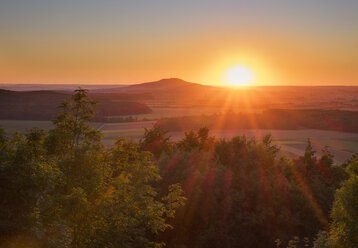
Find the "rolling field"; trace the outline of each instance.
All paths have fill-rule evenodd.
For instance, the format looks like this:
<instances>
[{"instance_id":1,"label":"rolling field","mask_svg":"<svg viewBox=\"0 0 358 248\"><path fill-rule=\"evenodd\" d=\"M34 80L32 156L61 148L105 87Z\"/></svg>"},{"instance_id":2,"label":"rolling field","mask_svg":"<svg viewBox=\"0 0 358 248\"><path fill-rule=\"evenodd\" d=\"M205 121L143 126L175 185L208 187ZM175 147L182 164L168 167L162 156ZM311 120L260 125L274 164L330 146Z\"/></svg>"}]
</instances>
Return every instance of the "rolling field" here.
<instances>
[{"instance_id":1,"label":"rolling field","mask_svg":"<svg viewBox=\"0 0 358 248\"><path fill-rule=\"evenodd\" d=\"M7 133L12 134L16 132L23 133L27 131L25 130L35 127L46 130L53 128L53 125L51 121L38 121L18 120L0 120L0 127L4 129ZM103 123L93 122L91 125L94 127L99 128L102 124Z\"/></svg>"},{"instance_id":2,"label":"rolling field","mask_svg":"<svg viewBox=\"0 0 358 248\"><path fill-rule=\"evenodd\" d=\"M317 155L320 156L322 149L327 146L334 156L335 163L341 163L350 158L354 153L358 153L358 133L348 133L332 131L316 130L258 130L211 130L210 134L218 139L231 139L232 137L244 135L249 138L255 137L260 139L267 134L271 134L275 143L280 147L283 153L289 156L298 156L302 155L306 146L308 137L310 138L314 149L317 151ZM117 138L122 137L133 139L138 141L144 134L144 128L150 128L156 121L138 121L140 122L116 123L93 123L92 125L100 130L103 134L103 141L105 145L112 146ZM0 126L6 130L10 134L16 132L24 133L28 128L37 127L47 130L53 127L51 121L20 121L0 120ZM178 140L184 137L183 132L170 132L171 140Z\"/></svg>"},{"instance_id":3,"label":"rolling field","mask_svg":"<svg viewBox=\"0 0 358 248\"><path fill-rule=\"evenodd\" d=\"M5 129L6 132L11 134L16 132L23 133L28 129L35 127L37 127L46 130L50 129L54 126L53 125L51 121L36 121L18 120L0 120L0 127L4 129Z\"/></svg>"},{"instance_id":4,"label":"rolling field","mask_svg":"<svg viewBox=\"0 0 358 248\"><path fill-rule=\"evenodd\" d=\"M154 121L141 121L143 122L139 122L117 123L105 123L100 126L100 130L102 131L103 135L103 141L106 146L112 146L117 138L122 137L138 140L143 136L144 132L144 128L150 128L156 122Z\"/></svg>"},{"instance_id":5,"label":"rolling field","mask_svg":"<svg viewBox=\"0 0 358 248\"><path fill-rule=\"evenodd\" d=\"M334 159L336 163L342 163L351 157L354 153L358 153L358 133L348 133L320 130L227 130L223 131L217 130L211 130L210 134L218 139L230 139L236 136L240 136L244 135L249 138L255 137L259 140L267 134L271 134L273 138L274 143L278 145L281 149L283 154L292 157L303 155L307 143L307 139L310 138L314 149L317 151L317 157L322 154L322 150L327 146L330 152L334 155ZM124 123L114 124L104 124L102 131L104 134L104 140L105 144L111 146L117 137L125 137L137 140L141 138L144 132L144 128L150 128L155 122L147 121L149 122ZM168 132L172 140L179 140L185 136L182 132Z\"/></svg>"},{"instance_id":6,"label":"rolling field","mask_svg":"<svg viewBox=\"0 0 358 248\"><path fill-rule=\"evenodd\" d=\"M130 117L130 116L138 118L138 120L148 119L149 120L155 120L163 118L179 117L184 116L210 115L215 114L219 114L224 112L222 108L218 107L194 107L190 108L186 107L155 107L151 106L152 110L152 113L147 114L131 115L124 115L120 117Z\"/></svg>"}]
</instances>

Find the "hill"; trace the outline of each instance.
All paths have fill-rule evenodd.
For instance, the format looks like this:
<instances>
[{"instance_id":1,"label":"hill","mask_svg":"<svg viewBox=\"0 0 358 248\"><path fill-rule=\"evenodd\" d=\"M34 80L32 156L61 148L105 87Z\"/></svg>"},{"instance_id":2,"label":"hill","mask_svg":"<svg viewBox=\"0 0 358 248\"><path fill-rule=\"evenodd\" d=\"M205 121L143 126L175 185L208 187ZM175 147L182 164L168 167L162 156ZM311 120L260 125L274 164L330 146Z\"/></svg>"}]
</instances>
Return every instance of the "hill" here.
<instances>
[{"instance_id":1,"label":"hill","mask_svg":"<svg viewBox=\"0 0 358 248\"><path fill-rule=\"evenodd\" d=\"M261 113L243 113L227 112L222 114L189 116L170 118L165 118L157 121L156 125L160 126L169 131L186 131L200 128L205 126L211 129L220 130L256 129L275 129L288 130L311 129L358 133L358 128L357 124L358 120L358 112L354 111L332 110L308 109L274 109L270 110L266 110Z\"/></svg>"},{"instance_id":2,"label":"hill","mask_svg":"<svg viewBox=\"0 0 358 248\"><path fill-rule=\"evenodd\" d=\"M21 92L5 90L0 90L0 119L19 120L51 120L59 111L58 105L65 100L70 100L72 94L49 91L23 91ZM98 112L96 115L96 120L104 120L111 116L132 115L150 113L151 109L146 104L133 101L135 99L142 99L151 98L151 96L143 94L142 95L120 94L105 94L97 93L90 96L99 103L97 108Z\"/></svg>"},{"instance_id":3,"label":"hill","mask_svg":"<svg viewBox=\"0 0 358 248\"><path fill-rule=\"evenodd\" d=\"M216 87L204 85L201 84L188 82L178 78L168 78L166 79L162 79L158 81L135 84L123 87L118 87L106 89L102 89L102 92L141 92L141 93L145 92L158 93L158 92L165 93L179 92L188 91L208 90L209 89L220 88Z\"/></svg>"},{"instance_id":4,"label":"hill","mask_svg":"<svg viewBox=\"0 0 358 248\"><path fill-rule=\"evenodd\" d=\"M79 87L93 91L116 87L124 87L128 85L112 85L96 84L98 85L92 84L5 84L1 83L0 85L0 89L10 90L15 91L41 91L45 90L56 91L64 91L71 92Z\"/></svg>"},{"instance_id":5,"label":"hill","mask_svg":"<svg viewBox=\"0 0 358 248\"><path fill-rule=\"evenodd\" d=\"M212 86L189 82L183 80L178 78L168 78L157 81L130 85L130 86L108 88L94 91L96 92L109 93L146 94L151 94L154 99L148 99L142 102L154 107L217 107L239 111L247 111L252 112L261 111L265 109L289 108L290 109L315 109L319 108L326 109L336 109L358 111L358 97L357 99L358 87L351 86L349 87L339 86L258 86L230 88L226 87Z\"/></svg>"}]
</instances>

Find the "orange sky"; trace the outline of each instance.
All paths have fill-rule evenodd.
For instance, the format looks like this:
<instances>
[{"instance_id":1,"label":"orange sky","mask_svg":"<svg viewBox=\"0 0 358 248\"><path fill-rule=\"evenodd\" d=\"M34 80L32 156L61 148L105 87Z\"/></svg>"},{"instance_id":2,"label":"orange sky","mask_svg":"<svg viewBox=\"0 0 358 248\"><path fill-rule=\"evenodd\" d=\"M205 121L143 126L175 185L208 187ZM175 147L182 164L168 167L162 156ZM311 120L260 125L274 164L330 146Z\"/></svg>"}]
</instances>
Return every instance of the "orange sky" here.
<instances>
[{"instance_id":1,"label":"orange sky","mask_svg":"<svg viewBox=\"0 0 358 248\"><path fill-rule=\"evenodd\" d=\"M301 1L297 2L280 0L255 1L205 1L173 3L162 1L135 3L128 1L88 1L80 0L76 5L66 0L56 4L41 0L36 0L30 5L24 0L5 4L0 9L0 30L3 35L0 41L0 83L101 83L108 84L117 83L126 84L157 80L161 78L175 77L194 82L221 85L225 84L224 74L227 69L238 64L251 68L255 75L254 85L358 85L358 32L357 1L346 0L339 3L333 0Z\"/></svg>"}]
</instances>

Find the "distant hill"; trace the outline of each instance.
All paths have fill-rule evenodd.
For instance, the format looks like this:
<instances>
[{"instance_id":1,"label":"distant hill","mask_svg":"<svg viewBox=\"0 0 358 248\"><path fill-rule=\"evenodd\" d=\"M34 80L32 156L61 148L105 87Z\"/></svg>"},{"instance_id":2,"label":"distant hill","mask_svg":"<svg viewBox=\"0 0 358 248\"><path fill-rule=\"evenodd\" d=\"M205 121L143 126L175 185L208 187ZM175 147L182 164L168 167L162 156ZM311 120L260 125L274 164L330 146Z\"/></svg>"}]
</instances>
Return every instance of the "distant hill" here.
<instances>
[{"instance_id":1,"label":"distant hill","mask_svg":"<svg viewBox=\"0 0 358 248\"><path fill-rule=\"evenodd\" d=\"M227 112L223 114L187 116L181 117L165 118L157 121L156 125L163 127L166 131L185 131L198 129L204 126L210 129L219 130L259 129L264 129L268 130L273 129L289 130L308 129L327 130L358 133L358 111L327 110L315 109L272 109L264 111L261 113L241 113Z\"/></svg>"},{"instance_id":2,"label":"distant hill","mask_svg":"<svg viewBox=\"0 0 358 248\"><path fill-rule=\"evenodd\" d=\"M174 92L176 93L186 91L210 90L220 87L215 87L201 84L188 82L178 78L169 78L167 79L162 79L158 81L135 84L124 87L119 87L103 89L100 91L105 92L133 92L140 93L147 92L156 93L160 92L164 93Z\"/></svg>"},{"instance_id":3,"label":"distant hill","mask_svg":"<svg viewBox=\"0 0 358 248\"><path fill-rule=\"evenodd\" d=\"M88 87L84 84L82 88L88 88L90 91L90 96L101 103L99 108L109 101L111 107L116 102L117 106L113 111L120 114L115 115L126 115L123 113L136 114L146 113L151 110L145 108L186 108L220 108L219 112L231 110L238 112L259 112L270 109L321 109L332 110L337 109L341 110L358 111L358 86L348 86L264 86L242 87L233 88L225 87L212 86L189 82L178 78L167 78L156 81L129 85L99 85ZM30 101L24 108L31 106L37 102L37 98L43 99L38 104L44 104L44 107L49 107L51 102L60 102L56 99L66 98L63 94L68 95L73 90L49 90L47 91L32 91L31 96L23 95L18 95L18 101ZM119 105L127 107L129 103L122 102L132 102L143 104L141 109L138 104L138 109L132 111L132 106L128 111L120 110ZM29 97L34 100L25 100ZM55 85L52 87L59 87L59 85ZM9 93L7 97L14 93ZM16 108L17 104L12 107Z\"/></svg>"},{"instance_id":4,"label":"distant hill","mask_svg":"<svg viewBox=\"0 0 358 248\"><path fill-rule=\"evenodd\" d=\"M105 93L114 92L118 93L139 94L149 94L153 95L154 99L149 101L143 101L150 106L172 106L176 107L180 106L185 107L195 106L220 105L222 101L227 94L228 90L222 87L218 87L189 82L176 78L170 78L157 81L131 85L126 87L114 88L101 90L100 92ZM208 102L208 95L211 100L212 98L214 104Z\"/></svg>"},{"instance_id":5,"label":"distant hill","mask_svg":"<svg viewBox=\"0 0 358 248\"><path fill-rule=\"evenodd\" d=\"M0 90L0 119L17 120L50 120L55 117L58 112L60 111L58 107L61 102L65 100L69 100L71 97L71 93L63 93L51 91L18 91ZM140 94L142 95L120 94L114 94L97 93L89 95L95 100L99 102L97 107L98 113L95 115L97 120L105 121L110 117L115 116L143 114L150 113L151 109L145 104L134 101L134 99L141 98L145 99L151 97L150 95Z\"/></svg>"},{"instance_id":6,"label":"distant hill","mask_svg":"<svg viewBox=\"0 0 358 248\"><path fill-rule=\"evenodd\" d=\"M45 90L56 91L64 91L71 92L79 87L93 91L97 91L97 90L101 91L110 88L116 88L125 87L129 85L109 85L99 84L95 85L91 84L92 85L84 84L0 84L0 89L16 91L41 91Z\"/></svg>"}]
</instances>

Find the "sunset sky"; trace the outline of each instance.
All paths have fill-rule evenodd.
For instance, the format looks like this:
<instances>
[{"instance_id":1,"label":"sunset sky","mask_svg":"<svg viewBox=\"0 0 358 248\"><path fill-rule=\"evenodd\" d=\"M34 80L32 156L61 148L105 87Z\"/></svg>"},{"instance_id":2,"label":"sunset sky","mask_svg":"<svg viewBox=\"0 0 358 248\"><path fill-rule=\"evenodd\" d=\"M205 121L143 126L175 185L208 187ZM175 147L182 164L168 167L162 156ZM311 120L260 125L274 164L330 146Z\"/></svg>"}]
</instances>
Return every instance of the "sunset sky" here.
<instances>
[{"instance_id":1,"label":"sunset sky","mask_svg":"<svg viewBox=\"0 0 358 248\"><path fill-rule=\"evenodd\" d=\"M179 1L159 0L56 0L0 0L0 83L59 83L124 84L150 81L171 77L177 77L192 82L221 85L225 84L225 73L235 66L241 66L250 69L254 75L253 85L358 85L358 0L352 0L230 0L183 0Z\"/></svg>"}]
</instances>

